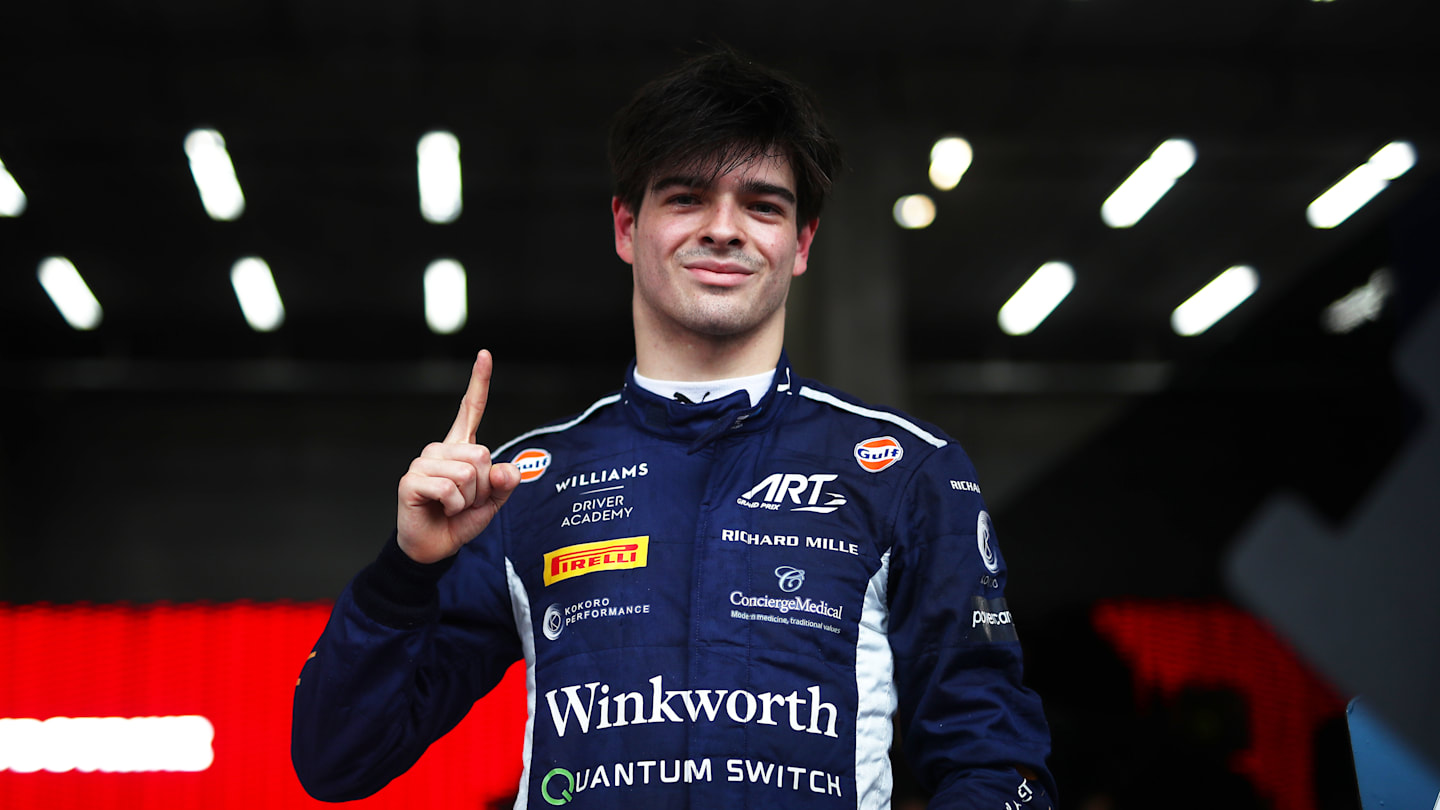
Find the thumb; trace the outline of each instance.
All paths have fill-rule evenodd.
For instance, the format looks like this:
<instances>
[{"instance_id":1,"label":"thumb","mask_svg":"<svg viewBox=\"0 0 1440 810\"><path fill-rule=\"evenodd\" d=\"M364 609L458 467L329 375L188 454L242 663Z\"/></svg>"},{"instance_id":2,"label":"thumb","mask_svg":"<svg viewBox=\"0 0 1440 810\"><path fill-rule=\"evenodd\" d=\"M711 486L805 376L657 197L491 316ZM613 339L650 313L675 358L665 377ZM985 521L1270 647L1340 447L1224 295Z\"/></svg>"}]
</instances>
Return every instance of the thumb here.
<instances>
[{"instance_id":1,"label":"thumb","mask_svg":"<svg viewBox=\"0 0 1440 810\"><path fill-rule=\"evenodd\" d=\"M517 467L512 463L498 463L492 465L489 472L489 480L491 488L490 500L497 510L505 503L520 483L520 473Z\"/></svg>"}]
</instances>

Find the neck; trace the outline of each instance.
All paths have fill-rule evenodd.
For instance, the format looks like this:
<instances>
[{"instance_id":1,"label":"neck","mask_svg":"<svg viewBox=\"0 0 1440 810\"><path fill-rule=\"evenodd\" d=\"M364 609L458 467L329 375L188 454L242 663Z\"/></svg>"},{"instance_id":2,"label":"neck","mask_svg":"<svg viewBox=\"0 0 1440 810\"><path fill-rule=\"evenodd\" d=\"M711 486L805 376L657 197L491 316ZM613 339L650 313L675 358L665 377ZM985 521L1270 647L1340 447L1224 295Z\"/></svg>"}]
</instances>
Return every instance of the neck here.
<instances>
[{"instance_id":1,"label":"neck","mask_svg":"<svg viewBox=\"0 0 1440 810\"><path fill-rule=\"evenodd\" d=\"M649 323L637 312L635 319L636 353L636 370L643 375L657 379L680 381L706 381L748 376L772 370L777 366L783 346L784 324L783 309L772 320L749 332L736 335L705 335L682 329L664 329L653 323Z\"/></svg>"}]
</instances>

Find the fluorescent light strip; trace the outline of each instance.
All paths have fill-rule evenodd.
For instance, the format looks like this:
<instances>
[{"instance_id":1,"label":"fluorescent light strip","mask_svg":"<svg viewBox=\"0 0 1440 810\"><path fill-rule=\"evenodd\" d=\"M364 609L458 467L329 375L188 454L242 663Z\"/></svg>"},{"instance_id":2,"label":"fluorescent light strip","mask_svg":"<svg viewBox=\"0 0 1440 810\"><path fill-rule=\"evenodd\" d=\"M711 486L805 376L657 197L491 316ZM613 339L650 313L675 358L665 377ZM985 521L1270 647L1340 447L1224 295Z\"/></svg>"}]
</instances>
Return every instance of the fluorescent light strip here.
<instances>
[{"instance_id":1,"label":"fluorescent light strip","mask_svg":"<svg viewBox=\"0 0 1440 810\"><path fill-rule=\"evenodd\" d=\"M936 215L936 208L934 202L927 194L912 194L898 198L892 208L892 214L897 224L906 229L923 229L933 223Z\"/></svg>"},{"instance_id":2,"label":"fluorescent light strip","mask_svg":"<svg viewBox=\"0 0 1440 810\"><path fill-rule=\"evenodd\" d=\"M1307 208L1306 215L1310 226L1319 229L1333 228L1342 223L1388 186L1389 181L1397 178L1413 167L1416 161L1416 154L1412 144L1402 141L1394 141L1381 148L1365 163L1353 170L1318 197Z\"/></svg>"},{"instance_id":3,"label":"fluorescent light strip","mask_svg":"<svg viewBox=\"0 0 1440 810\"><path fill-rule=\"evenodd\" d=\"M74 265L64 257L48 257L40 263L37 273L39 281L66 322L74 329L84 331L96 329L103 318L103 312L100 304Z\"/></svg>"},{"instance_id":4,"label":"fluorescent light strip","mask_svg":"<svg viewBox=\"0 0 1440 810\"><path fill-rule=\"evenodd\" d=\"M1011 335L1018 336L1029 334L1044 320L1073 289L1075 281L1073 269L1068 263L1052 261L1041 265L1001 308L998 315L998 320L1002 330Z\"/></svg>"},{"instance_id":5,"label":"fluorescent light strip","mask_svg":"<svg viewBox=\"0 0 1440 810\"><path fill-rule=\"evenodd\" d=\"M1394 284L1390 272L1384 267L1372 273L1367 282L1326 307L1321 316L1321 321L1325 330L1332 334L1345 334L1366 323L1378 320L1386 302L1394 292Z\"/></svg>"},{"instance_id":6,"label":"fluorescent light strip","mask_svg":"<svg viewBox=\"0 0 1440 810\"><path fill-rule=\"evenodd\" d=\"M1187 172L1194 165L1196 154L1193 144L1186 139L1170 139L1159 145L1152 153L1102 204L1101 219L1111 228L1127 228L1136 224L1173 186L1176 180Z\"/></svg>"},{"instance_id":7,"label":"fluorescent light strip","mask_svg":"<svg viewBox=\"0 0 1440 810\"><path fill-rule=\"evenodd\" d=\"M466 274L464 268L459 262L449 259L433 261L427 268L423 277L426 322L432 332L439 334L452 334L459 331L466 323L468 312Z\"/></svg>"},{"instance_id":8,"label":"fluorescent light strip","mask_svg":"<svg viewBox=\"0 0 1440 810\"><path fill-rule=\"evenodd\" d=\"M970 166L973 160L973 151L968 141L963 138L952 136L940 139L932 146L929 176L932 183L938 190L947 191L956 187L965 172Z\"/></svg>"},{"instance_id":9,"label":"fluorescent light strip","mask_svg":"<svg viewBox=\"0 0 1440 810\"><path fill-rule=\"evenodd\" d=\"M197 129L188 134L184 142L184 148L189 160L191 171L205 209L210 217L218 221L232 221L240 217L244 210L245 202L231 159L227 152L224 138L214 129Z\"/></svg>"},{"instance_id":10,"label":"fluorescent light strip","mask_svg":"<svg viewBox=\"0 0 1440 810\"><path fill-rule=\"evenodd\" d=\"M1204 332L1253 294L1258 287L1258 275L1252 267L1240 265L1227 269L1174 310L1171 319L1172 329L1181 336L1195 336Z\"/></svg>"},{"instance_id":11,"label":"fluorescent light strip","mask_svg":"<svg viewBox=\"0 0 1440 810\"><path fill-rule=\"evenodd\" d=\"M6 168L2 160L0 162L0 216L9 217L18 217L24 212L27 206L27 198L19 184Z\"/></svg>"},{"instance_id":12,"label":"fluorescent light strip","mask_svg":"<svg viewBox=\"0 0 1440 810\"><path fill-rule=\"evenodd\" d=\"M252 329L259 332L275 331L283 323L285 314L283 304L268 264L258 257L247 257L239 260L232 266L231 281L244 317Z\"/></svg>"},{"instance_id":13,"label":"fluorescent light strip","mask_svg":"<svg viewBox=\"0 0 1440 810\"><path fill-rule=\"evenodd\" d=\"M430 222L440 224L454 222L462 212L462 181L458 140L452 133L444 131L433 131L425 135L419 140L417 148L419 193L422 217Z\"/></svg>"},{"instance_id":14,"label":"fluorescent light strip","mask_svg":"<svg viewBox=\"0 0 1440 810\"><path fill-rule=\"evenodd\" d=\"M37 718L0 718L0 772L29 773L40 771L62 773L71 771L113 773L158 772L197 772L207 770L214 761L214 726L207 718L197 715L151 717L52 717L43 721Z\"/></svg>"}]
</instances>

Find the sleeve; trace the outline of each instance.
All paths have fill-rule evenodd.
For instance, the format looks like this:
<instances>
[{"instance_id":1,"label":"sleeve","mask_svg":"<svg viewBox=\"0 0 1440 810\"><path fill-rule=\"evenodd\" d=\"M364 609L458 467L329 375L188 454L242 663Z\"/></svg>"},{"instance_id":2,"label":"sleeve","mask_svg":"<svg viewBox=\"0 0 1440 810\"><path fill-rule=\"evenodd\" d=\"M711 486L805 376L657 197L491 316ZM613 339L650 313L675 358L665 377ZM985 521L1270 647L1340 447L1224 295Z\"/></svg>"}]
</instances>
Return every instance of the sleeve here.
<instances>
[{"instance_id":1,"label":"sleeve","mask_svg":"<svg viewBox=\"0 0 1440 810\"><path fill-rule=\"evenodd\" d=\"M953 442L932 453L917 470L898 506L889 575L890 641L894 659L901 736L907 761L923 787L934 795L928 807L997 810L1044 810L1052 806L1056 790L1045 761L1050 749L1050 735L1038 695L1022 685L1022 656L1013 618L1004 596L1007 573L973 468L963 450ZM1035 779L1025 779L1016 766L1026 769Z\"/></svg>"},{"instance_id":2,"label":"sleeve","mask_svg":"<svg viewBox=\"0 0 1440 810\"><path fill-rule=\"evenodd\" d=\"M521 656L499 544L482 535L451 559L428 565L416 563L403 554L393 534L376 560L360 572L343 592L295 687L290 755L298 777L308 794L328 802L368 797L410 768L430 745L459 723L475 701L496 686L510 664ZM464 591L464 605L450 595Z\"/></svg>"}]
</instances>

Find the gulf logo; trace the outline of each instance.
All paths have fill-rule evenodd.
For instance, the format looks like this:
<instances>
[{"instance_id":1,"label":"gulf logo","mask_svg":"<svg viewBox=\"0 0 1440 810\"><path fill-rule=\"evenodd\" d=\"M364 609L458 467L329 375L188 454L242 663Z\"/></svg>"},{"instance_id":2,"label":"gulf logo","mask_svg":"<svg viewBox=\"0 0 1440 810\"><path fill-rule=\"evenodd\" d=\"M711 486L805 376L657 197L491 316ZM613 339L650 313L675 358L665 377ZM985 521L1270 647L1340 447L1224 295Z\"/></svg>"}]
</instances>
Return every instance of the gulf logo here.
<instances>
[{"instance_id":1,"label":"gulf logo","mask_svg":"<svg viewBox=\"0 0 1440 810\"><path fill-rule=\"evenodd\" d=\"M854 455L857 462L865 471L872 473L877 473L891 466L900 460L903 455L903 448L897 440L889 436L884 436L867 439L856 444L854 448Z\"/></svg>"},{"instance_id":2,"label":"gulf logo","mask_svg":"<svg viewBox=\"0 0 1440 810\"><path fill-rule=\"evenodd\" d=\"M538 479L544 474L553 459L549 451L537 448L529 448L521 451L514 457L513 462L519 469L521 483L527 483Z\"/></svg>"}]
</instances>

